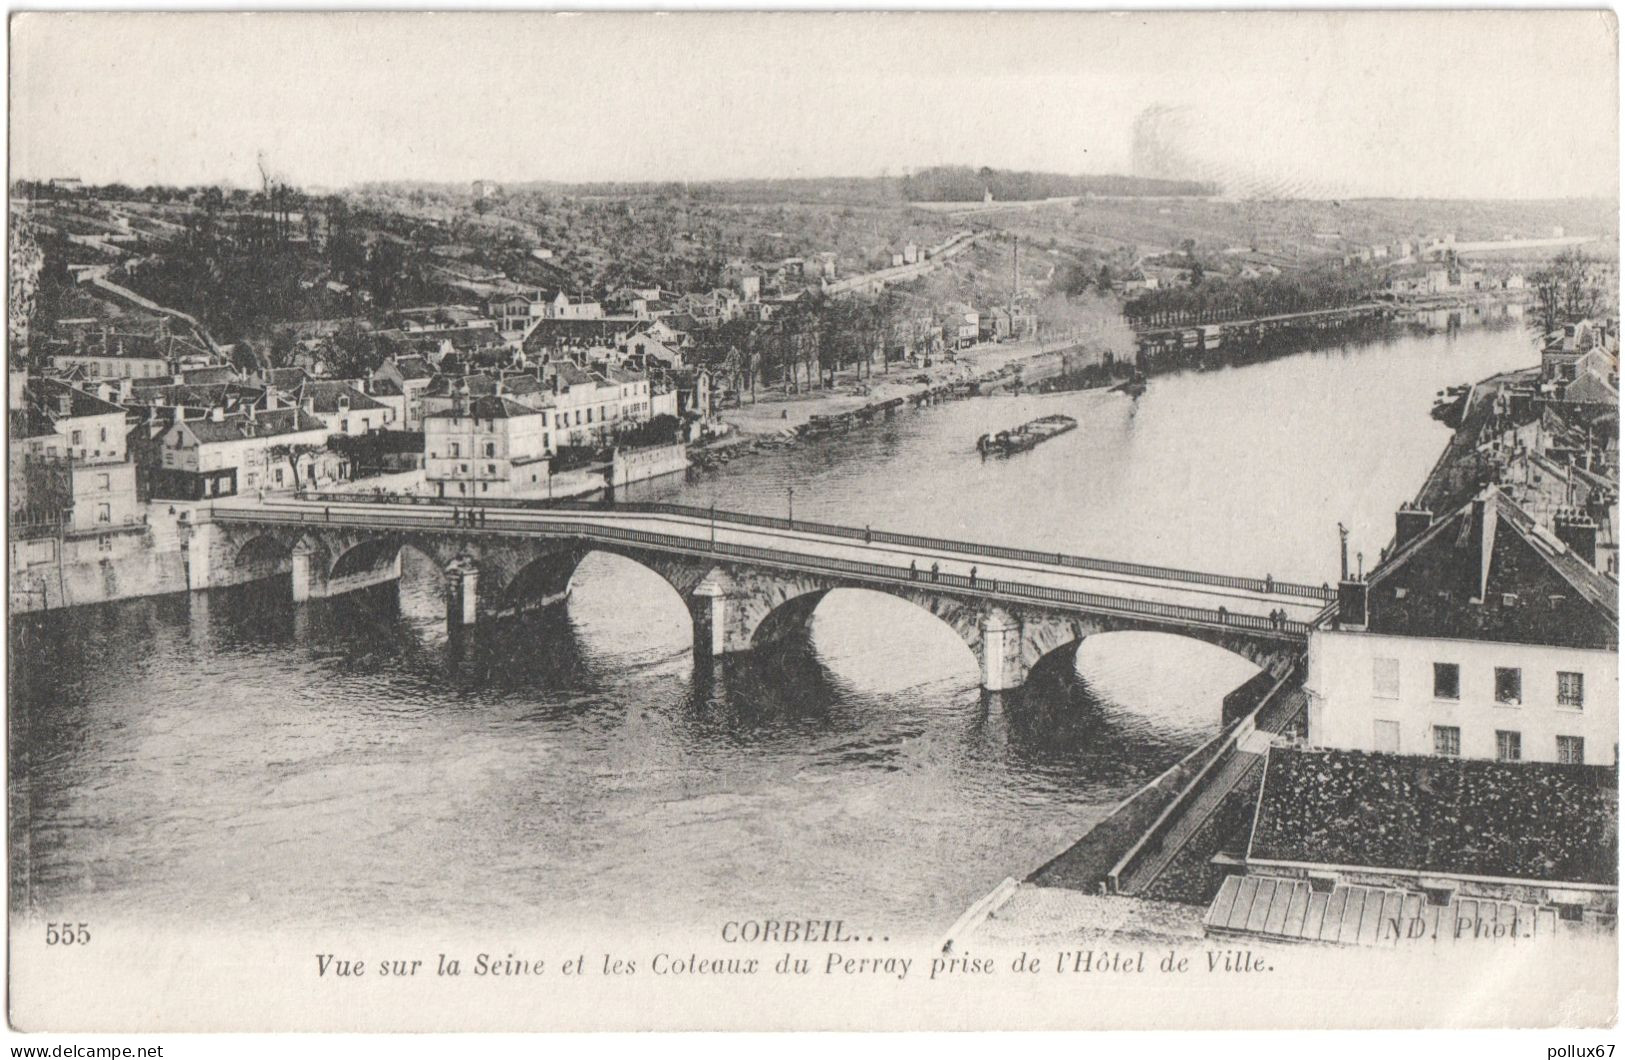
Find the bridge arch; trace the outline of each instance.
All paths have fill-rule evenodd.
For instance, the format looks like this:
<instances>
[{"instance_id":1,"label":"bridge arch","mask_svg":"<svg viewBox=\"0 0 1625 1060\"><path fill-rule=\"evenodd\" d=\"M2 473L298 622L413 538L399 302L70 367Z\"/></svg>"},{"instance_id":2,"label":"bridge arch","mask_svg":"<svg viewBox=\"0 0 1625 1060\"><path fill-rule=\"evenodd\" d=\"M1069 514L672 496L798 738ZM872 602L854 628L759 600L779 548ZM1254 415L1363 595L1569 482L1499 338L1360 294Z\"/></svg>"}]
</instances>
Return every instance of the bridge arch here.
<instances>
[{"instance_id":1,"label":"bridge arch","mask_svg":"<svg viewBox=\"0 0 1625 1060\"><path fill-rule=\"evenodd\" d=\"M813 581L796 584L792 580L783 584L780 592L771 592L747 604L742 617L742 632L748 634L750 647L758 648L787 644L806 635L814 615L832 593L855 598L876 597L909 605L904 609L885 608L902 614L921 613L933 621L928 624L948 630L971 653L965 663L974 671L977 667L981 647L983 608L949 597L911 590L907 586L835 585ZM888 625L865 632L870 637L885 638L895 626ZM877 616L865 616L865 621L887 623L884 610Z\"/></svg>"},{"instance_id":2,"label":"bridge arch","mask_svg":"<svg viewBox=\"0 0 1625 1060\"><path fill-rule=\"evenodd\" d=\"M492 567L490 573L498 575L498 588L494 586L498 611L514 611L561 602L573 591L581 564L596 555L628 561L658 577L669 586L686 610L690 596L706 574L705 566L634 548L578 541L535 549L508 564L490 561L495 557L482 557L482 566Z\"/></svg>"},{"instance_id":3,"label":"bridge arch","mask_svg":"<svg viewBox=\"0 0 1625 1060\"><path fill-rule=\"evenodd\" d=\"M327 568L327 579L331 581L374 570L393 563L405 541L397 535L363 538L346 546L334 556ZM419 546L418 550L433 559L443 568L445 564L428 549Z\"/></svg>"},{"instance_id":4,"label":"bridge arch","mask_svg":"<svg viewBox=\"0 0 1625 1060\"><path fill-rule=\"evenodd\" d=\"M263 533L250 538L237 549L234 558L234 566L246 580L257 580L288 573L291 565L292 546L275 533Z\"/></svg>"}]
</instances>

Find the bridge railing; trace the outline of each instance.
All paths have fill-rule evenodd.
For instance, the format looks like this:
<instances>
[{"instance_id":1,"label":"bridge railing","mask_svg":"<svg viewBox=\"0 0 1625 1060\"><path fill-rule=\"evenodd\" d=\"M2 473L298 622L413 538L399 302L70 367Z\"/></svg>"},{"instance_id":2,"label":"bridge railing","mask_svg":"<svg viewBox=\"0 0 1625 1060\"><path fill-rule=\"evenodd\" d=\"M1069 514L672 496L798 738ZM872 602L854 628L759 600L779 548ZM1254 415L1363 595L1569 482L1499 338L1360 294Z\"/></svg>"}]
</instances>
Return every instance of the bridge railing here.
<instances>
[{"instance_id":1,"label":"bridge railing","mask_svg":"<svg viewBox=\"0 0 1625 1060\"><path fill-rule=\"evenodd\" d=\"M582 511L613 511L640 514L658 514L706 520L712 519L740 525L817 534L850 540L954 552L997 559L1054 565L1083 570L1176 581L1326 601L1334 600L1337 592L1329 587L1204 572L949 539L762 515L661 502L604 503L600 501L503 499L490 501L481 500L475 507L498 509ZM452 500L432 497L303 492L297 495L303 500L332 503L394 503L446 507L456 506Z\"/></svg>"},{"instance_id":2,"label":"bridge railing","mask_svg":"<svg viewBox=\"0 0 1625 1060\"><path fill-rule=\"evenodd\" d=\"M550 525L491 516L476 528L464 528L428 514L397 512L360 519L341 512L336 520L316 510L259 509L238 511L217 510L215 520L341 526L353 521L369 528L479 532L508 530L553 537L569 537L646 547L692 555L740 559L781 568L825 574L831 573L873 582L962 590L982 596L1025 602L1037 602L1160 619L1179 624L1270 633L1283 637L1301 638L1309 633L1307 623L1265 617L1017 582L941 572L937 574L862 561L814 556L756 546L709 542L641 530L573 523Z\"/></svg>"}]
</instances>

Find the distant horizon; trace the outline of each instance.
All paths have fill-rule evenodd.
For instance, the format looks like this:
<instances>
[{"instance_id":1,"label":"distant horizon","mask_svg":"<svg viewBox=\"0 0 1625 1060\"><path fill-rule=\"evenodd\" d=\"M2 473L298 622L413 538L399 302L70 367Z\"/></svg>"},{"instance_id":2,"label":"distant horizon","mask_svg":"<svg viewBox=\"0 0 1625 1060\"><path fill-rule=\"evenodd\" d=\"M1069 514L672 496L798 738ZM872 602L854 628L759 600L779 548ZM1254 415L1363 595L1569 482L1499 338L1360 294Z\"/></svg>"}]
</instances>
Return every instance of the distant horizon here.
<instances>
[{"instance_id":1,"label":"distant horizon","mask_svg":"<svg viewBox=\"0 0 1625 1060\"><path fill-rule=\"evenodd\" d=\"M1608 12L1512 11L1214 13L431 13L17 13L12 20L11 174L34 180L73 175L95 184L257 187L259 157L288 185L336 189L402 180L457 185L483 178L510 185L853 179L975 154L998 170L1207 180L1260 199L1618 199L1616 26Z\"/></svg>"},{"instance_id":2,"label":"distant horizon","mask_svg":"<svg viewBox=\"0 0 1625 1060\"><path fill-rule=\"evenodd\" d=\"M456 179L415 177L373 177L341 185L285 183L294 190L305 194L357 191L368 186L394 186L471 189L476 181L487 180L503 188L586 187L621 185L652 187L669 184L696 185L730 185L833 181L878 181L903 179L906 173L870 174L833 173L810 176L737 176L660 179L607 178L587 180L532 178L502 181L490 178ZM1619 202L1621 194L1521 195L1456 195L1329 194L1288 196L1232 195L1221 191L1209 194L1180 193L1131 195L1094 194L1099 198L1191 198L1241 202L1366 202L1389 201L1418 202ZM138 191L149 187L180 188L218 187L224 190L256 192L260 186L243 182L135 182L124 180L86 180L73 173L60 173L47 177L13 177L10 183L47 183L55 179L77 179L90 188L122 185ZM1065 173L1058 171L1020 170L1054 176L1100 178L1133 176L1113 171ZM943 163L944 168L983 168L957 163ZM1042 200L1003 199L995 203L1037 202ZM910 173L937 167L915 167ZM1142 178L1173 181L1180 178Z\"/></svg>"}]
</instances>

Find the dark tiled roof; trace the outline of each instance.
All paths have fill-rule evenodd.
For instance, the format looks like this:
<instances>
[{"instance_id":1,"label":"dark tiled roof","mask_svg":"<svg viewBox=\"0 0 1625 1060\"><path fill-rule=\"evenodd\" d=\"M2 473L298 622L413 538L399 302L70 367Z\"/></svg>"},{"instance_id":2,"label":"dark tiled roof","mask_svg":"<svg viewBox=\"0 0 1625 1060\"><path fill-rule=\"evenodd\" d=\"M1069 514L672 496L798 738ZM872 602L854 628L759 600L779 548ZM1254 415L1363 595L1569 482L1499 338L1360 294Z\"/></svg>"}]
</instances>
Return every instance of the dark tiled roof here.
<instances>
[{"instance_id":1,"label":"dark tiled roof","mask_svg":"<svg viewBox=\"0 0 1625 1060\"><path fill-rule=\"evenodd\" d=\"M1540 527L1499 489L1494 487L1453 513L1436 521L1383 562L1370 576L1368 630L1375 633L1615 649L1618 641L1617 587Z\"/></svg>"},{"instance_id":2,"label":"dark tiled roof","mask_svg":"<svg viewBox=\"0 0 1625 1060\"><path fill-rule=\"evenodd\" d=\"M310 401L315 412L325 414L334 414L344 411L359 411L381 409L386 407L348 383L323 380L312 380L304 383L293 391L293 399L301 402ZM341 408L340 399L348 399L348 406Z\"/></svg>"},{"instance_id":3,"label":"dark tiled roof","mask_svg":"<svg viewBox=\"0 0 1625 1060\"><path fill-rule=\"evenodd\" d=\"M468 417L482 419L495 419L539 415L539 410L525 405L505 396L485 395L470 399L463 409L452 408L429 414L429 418Z\"/></svg>"},{"instance_id":4,"label":"dark tiled roof","mask_svg":"<svg viewBox=\"0 0 1625 1060\"><path fill-rule=\"evenodd\" d=\"M234 382L237 378L237 374L233 368L223 366L185 370L181 374L183 382L189 384L205 384Z\"/></svg>"},{"instance_id":5,"label":"dark tiled roof","mask_svg":"<svg viewBox=\"0 0 1625 1060\"><path fill-rule=\"evenodd\" d=\"M316 430L325 430L325 423L301 410L291 408L257 413L253 419L242 413L225 416L219 421L207 419L185 421L185 426L203 443L259 438Z\"/></svg>"},{"instance_id":6,"label":"dark tiled roof","mask_svg":"<svg viewBox=\"0 0 1625 1060\"><path fill-rule=\"evenodd\" d=\"M61 398L65 395L70 399L66 416L73 417L98 416L125 412L122 407L54 379L36 377L27 383L25 392L29 401L38 407L48 416L59 417L63 414L61 410Z\"/></svg>"},{"instance_id":7,"label":"dark tiled roof","mask_svg":"<svg viewBox=\"0 0 1625 1060\"><path fill-rule=\"evenodd\" d=\"M1340 751L1310 751L1271 748L1247 859L1572 883L1617 885L1618 778L1611 768Z\"/></svg>"},{"instance_id":8,"label":"dark tiled roof","mask_svg":"<svg viewBox=\"0 0 1625 1060\"><path fill-rule=\"evenodd\" d=\"M618 337L631 334L648 326L648 321L639 319L606 317L597 319L540 319L524 340L524 351L532 353L546 351L561 345L610 345Z\"/></svg>"},{"instance_id":9,"label":"dark tiled roof","mask_svg":"<svg viewBox=\"0 0 1625 1060\"><path fill-rule=\"evenodd\" d=\"M434 375L434 367L425 357L417 355L408 355L395 358L394 364L396 369L403 379L410 380L426 379Z\"/></svg>"},{"instance_id":10,"label":"dark tiled roof","mask_svg":"<svg viewBox=\"0 0 1625 1060\"><path fill-rule=\"evenodd\" d=\"M13 442L26 438L35 438L55 435L54 424L50 418L33 407L8 411L8 423L9 437Z\"/></svg>"}]
</instances>

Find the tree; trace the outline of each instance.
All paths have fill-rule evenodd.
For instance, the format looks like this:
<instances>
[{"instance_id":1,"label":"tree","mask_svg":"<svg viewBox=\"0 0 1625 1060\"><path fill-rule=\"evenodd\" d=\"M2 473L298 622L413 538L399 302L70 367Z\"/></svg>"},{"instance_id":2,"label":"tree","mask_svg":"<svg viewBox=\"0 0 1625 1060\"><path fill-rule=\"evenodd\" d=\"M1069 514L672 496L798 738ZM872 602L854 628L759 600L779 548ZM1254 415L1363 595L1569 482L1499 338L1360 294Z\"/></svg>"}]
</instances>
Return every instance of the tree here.
<instances>
[{"instance_id":1,"label":"tree","mask_svg":"<svg viewBox=\"0 0 1625 1060\"><path fill-rule=\"evenodd\" d=\"M299 471L299 462L303 457L316 455L325 451L325 446L306 443L285 443L271 446L268 452L272 458L286 460L292 470L293 484L296 490L302 488Z\"/></svg>"},{"instance_id":2,"label":"tree","mask_svg":"<svg viewBox=\"0 0 1625 1060\"><path fill-rule=\"evenodd\" d=\"M1113 287L1114 278L1109 265L1103 263L1100 267L1095 283L1096 290L1102 294L1111 294Z\"/></svg>"}]
</instances>

